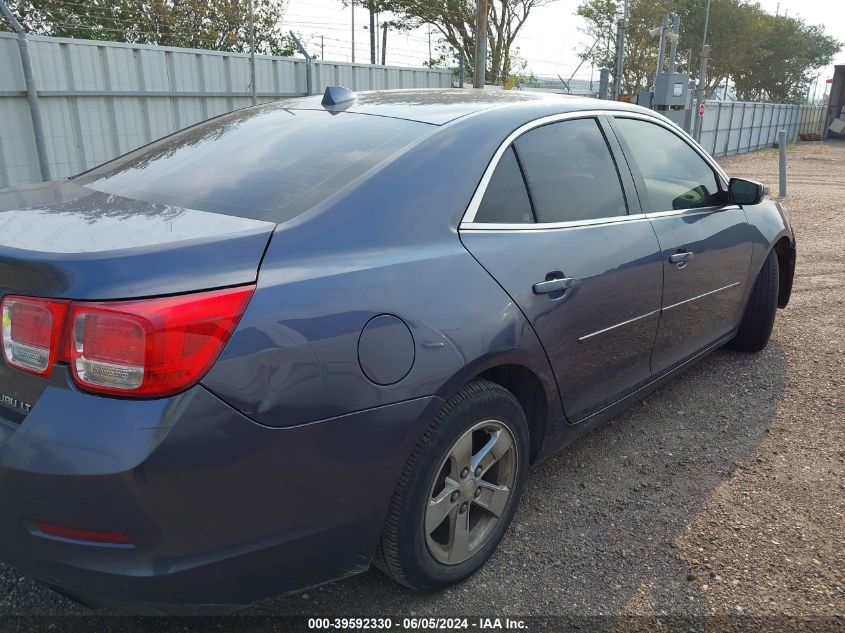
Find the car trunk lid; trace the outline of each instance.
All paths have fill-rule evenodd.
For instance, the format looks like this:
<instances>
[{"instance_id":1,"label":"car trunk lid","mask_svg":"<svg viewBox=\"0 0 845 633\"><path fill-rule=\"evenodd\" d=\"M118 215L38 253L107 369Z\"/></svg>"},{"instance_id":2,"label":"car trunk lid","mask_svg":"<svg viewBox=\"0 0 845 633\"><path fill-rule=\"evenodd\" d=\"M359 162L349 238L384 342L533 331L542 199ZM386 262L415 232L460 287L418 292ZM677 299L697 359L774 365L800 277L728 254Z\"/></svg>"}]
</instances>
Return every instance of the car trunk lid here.
<instances>
[{"instance_id":1,"label":"car trunk lid","mask_svg":"<svg viewBox=\"0 0 845 633\"><path fill-rule=\"evenodd\" d=\"M89 189L70 182L55 182L0 191L0 294L79 300L115 300L175 294L256 282L259 264L276 224L269 222L130 199ZM46 387L50 380L8 367L4 358L0 363L0 418L19 424Z\"/></svg>"}]
</instances>

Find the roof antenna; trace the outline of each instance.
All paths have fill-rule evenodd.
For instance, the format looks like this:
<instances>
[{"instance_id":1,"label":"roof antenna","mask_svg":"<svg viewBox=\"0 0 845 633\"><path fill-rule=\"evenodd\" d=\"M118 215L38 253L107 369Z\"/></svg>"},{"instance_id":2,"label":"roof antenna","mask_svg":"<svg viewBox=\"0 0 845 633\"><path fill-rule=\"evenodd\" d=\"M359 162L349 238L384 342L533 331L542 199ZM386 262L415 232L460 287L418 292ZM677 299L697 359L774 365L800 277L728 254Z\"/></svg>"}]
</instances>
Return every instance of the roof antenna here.
<instances>
[{"instance_id":1,"label":"roof antenna","mask_svg":"<svg viewBox=\"0 0 845 633\"><path fill-rule=\"evenodd\" d=\"M343 104L355 100L356 96L355 93L342 86L328 86L321 101L321 105L325 107Z\"/></svg>"}]
</instances>

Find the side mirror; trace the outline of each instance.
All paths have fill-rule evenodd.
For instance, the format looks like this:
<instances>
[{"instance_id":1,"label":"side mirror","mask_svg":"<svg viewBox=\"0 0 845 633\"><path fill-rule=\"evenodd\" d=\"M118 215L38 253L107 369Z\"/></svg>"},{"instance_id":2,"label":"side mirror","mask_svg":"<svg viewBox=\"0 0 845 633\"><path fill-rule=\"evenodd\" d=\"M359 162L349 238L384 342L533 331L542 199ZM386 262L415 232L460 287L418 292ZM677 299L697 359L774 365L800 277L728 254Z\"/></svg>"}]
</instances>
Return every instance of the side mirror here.
<instances>
[{"instance_id":1,"label":"side mirror","mask_svg":"<svg viewBox=\"0 0 845 633\"><path fill-rule=\"evenodd\" d=\"M760 203L763 199L765 193L763 185L757 182L738 178L731 178L729 182L728 193L729 203L740 205L755 205Z\"/></svg>"}]
</instances>

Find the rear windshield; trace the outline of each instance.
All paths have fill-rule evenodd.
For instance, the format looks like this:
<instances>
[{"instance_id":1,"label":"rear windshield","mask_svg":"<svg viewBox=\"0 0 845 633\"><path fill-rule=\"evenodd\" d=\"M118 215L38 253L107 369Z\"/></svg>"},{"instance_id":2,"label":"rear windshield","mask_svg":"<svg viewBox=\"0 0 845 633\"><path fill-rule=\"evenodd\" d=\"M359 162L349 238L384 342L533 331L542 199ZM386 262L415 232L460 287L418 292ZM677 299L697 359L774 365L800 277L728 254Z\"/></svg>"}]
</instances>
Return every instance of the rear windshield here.
<instances>
[{"instance_id":1,"label":"rear windshield","mask_svg":"<svg viewBox=\"0 0 845 633\"><path fill-rule=\"evenodd\" d=\"M103 192L140 200L249 218L282 222L300 214L434 128L426 123L359 114L289 109L279 105L269 105L262 108L237 111L198 125L142 148L77 177L75 183Z\"/></svg>"}]
</instances>

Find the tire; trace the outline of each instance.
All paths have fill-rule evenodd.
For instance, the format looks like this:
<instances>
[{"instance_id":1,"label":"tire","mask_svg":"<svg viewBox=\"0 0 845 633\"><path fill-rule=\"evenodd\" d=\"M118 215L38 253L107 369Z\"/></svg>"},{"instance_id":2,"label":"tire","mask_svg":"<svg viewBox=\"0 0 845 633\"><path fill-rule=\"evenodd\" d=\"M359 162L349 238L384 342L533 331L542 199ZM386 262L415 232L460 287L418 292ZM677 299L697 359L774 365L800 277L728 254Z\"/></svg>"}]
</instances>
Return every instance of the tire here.
<instances>
[{"instance_id":1,"label":"tire","mask_svg":"<svg viewBox=\"0 0 845 633\"><path fill-rule=\"evenodd\" d=\"M403 471L391 502L381 544L374 561L379 568L396 581L410 588L423 591L437 590L461 581L478 571L494 552L511 522L521 495L529 461L529 434L525 415L516 397L499 385L486 381L475 381L466 385L446 402L416 447ZM502 486L510 490L506 502ZM468 456L470 460L458 459L457 455ZM438 522L441 512L445 518ZM468 531L457 526L469 527Z\"/></svg>"},{"instance_id":2,"label":"tire","mask_svg":"<svg viewBox=\"0 0 845 633\"><path fill-rule=\"evenodd\" d=\"M779 274L777 254L772 250L767 257L759 273L751 292L743 317L736 335L728 344L728 347L735 350L754 353L763 350L766 346L770 338L774 323L777 307L779 287Z\"/></svg>"}]
</instances>

